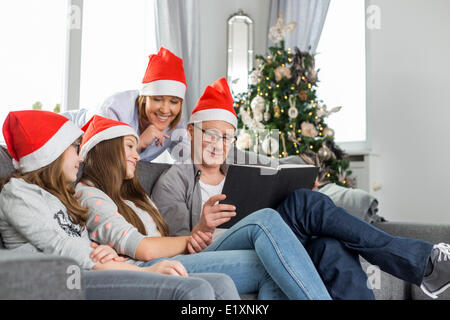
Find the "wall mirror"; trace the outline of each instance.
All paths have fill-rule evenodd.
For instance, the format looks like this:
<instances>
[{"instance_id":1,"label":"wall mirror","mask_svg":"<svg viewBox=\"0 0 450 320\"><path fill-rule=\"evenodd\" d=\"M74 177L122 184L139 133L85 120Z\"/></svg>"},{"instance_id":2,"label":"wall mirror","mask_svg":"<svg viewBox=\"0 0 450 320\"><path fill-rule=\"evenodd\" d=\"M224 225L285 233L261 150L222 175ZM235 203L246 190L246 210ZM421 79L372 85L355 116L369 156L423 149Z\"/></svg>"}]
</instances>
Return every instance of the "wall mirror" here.
<instances>
[{"instance_id":1,"label":"wall mirror","mask_svg":"<svg viewBox=\"0 0 450 320\"><path fill-rule=\"evenodd\" d=\"M228 49L227 56L227 79L233 93L233 95L247 91L249 70L250 72L253 67L253 20L241 10L240 10L228 19L227 24L228 25L227 32Z\"/></svg>"}]
</instances>

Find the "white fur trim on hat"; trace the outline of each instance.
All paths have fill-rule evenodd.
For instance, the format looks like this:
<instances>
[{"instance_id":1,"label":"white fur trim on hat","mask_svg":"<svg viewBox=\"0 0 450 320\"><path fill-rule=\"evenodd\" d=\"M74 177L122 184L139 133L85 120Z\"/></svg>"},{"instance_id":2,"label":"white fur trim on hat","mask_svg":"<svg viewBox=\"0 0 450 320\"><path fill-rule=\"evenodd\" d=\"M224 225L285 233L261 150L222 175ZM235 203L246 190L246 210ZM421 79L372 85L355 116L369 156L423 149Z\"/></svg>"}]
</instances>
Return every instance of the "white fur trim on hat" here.
<instances>
[{"instance_id":1,"label":"white fur trim on hat","mask_svg":"<svg viewBox=\"0 0 450 320\"><path fill-rule=\"evenodd\" d=\"M160 95L174 96L178 97L184 100L185 96L186 89L186 85L182 82L171 80L156 80L158 81L153 81L149 83L145 83L140 91L140 95L147 96L162 96Z\"/></svg>"},{"instance_id":2,"label":"white fur trim on hat","mask_svg":"<svg viewBox=\"0 0 450 320\"><path fill-rule=\"evenodd\" d=\"M89 139L82 147L80 151L81 157L85 158L88 153L94 146L103 141L123 136L132 135L136 137L139 142L139 137L136 132L133 128L127 125L116 125L118 126L113 126L102 131L96 134Z\"/></svg>"},{"instance_id":3,"label":"white fur trim on hat","mask_svg":"<svg viewBox=\"0 0 450 320\"><path fill-rule=\"evenodd\" d=\"M36 170L48 165L54 161L78 138L83 134L83 131L71 121L66 121L61 127L42 147L27 155L19 159L18 164L18 168L24 173Z\"/></svg>"},{"instance_id":4,"label":"white fur trim on hat","mask_svg":"<svg viewBox=\"0 0 450 320\"><path fill-rule=\"evenodd\" d=\"M188 123L194 123L206 121L212 121L216 120L223 121L227 122L231 124L236 128L237 128L237 117L231 112L227 110L223 109L204 109L206 110L201 110L196 112L192 114Z\"/></svg>"}]
</instances>

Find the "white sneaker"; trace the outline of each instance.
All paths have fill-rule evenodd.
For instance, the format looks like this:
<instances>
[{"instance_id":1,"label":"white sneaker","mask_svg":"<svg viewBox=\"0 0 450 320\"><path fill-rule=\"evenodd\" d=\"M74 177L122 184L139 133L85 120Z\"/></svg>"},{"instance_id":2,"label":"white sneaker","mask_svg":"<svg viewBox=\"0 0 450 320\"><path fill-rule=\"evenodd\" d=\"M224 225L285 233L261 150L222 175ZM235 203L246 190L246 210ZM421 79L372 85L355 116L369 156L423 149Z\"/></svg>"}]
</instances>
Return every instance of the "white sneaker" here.
<instances>
[{"instance_id":1,"label":"white sneaker","mask_svg":"<svg viewBox=\"0 0 450 320\"><path fill-rule=\"evenodd\" d=\"M435 299L450 286L450 244L440 243L433 247L431 256L432 268L432 272L427 276L425 276L420 287L427 295L434 299Z\"/></svg>"}]
</instances>

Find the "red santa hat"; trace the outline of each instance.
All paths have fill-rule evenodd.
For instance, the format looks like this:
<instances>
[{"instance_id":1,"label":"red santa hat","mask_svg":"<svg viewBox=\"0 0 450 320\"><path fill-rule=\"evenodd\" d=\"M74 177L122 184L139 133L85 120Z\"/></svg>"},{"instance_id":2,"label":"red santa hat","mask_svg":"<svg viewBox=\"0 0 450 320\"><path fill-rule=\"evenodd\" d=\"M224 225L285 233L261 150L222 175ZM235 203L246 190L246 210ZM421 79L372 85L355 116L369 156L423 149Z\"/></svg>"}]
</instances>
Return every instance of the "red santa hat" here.
<instances>
[{"instance_id":1,"label":"red santa hat","mask_svg":"<svg viewBox=\"0 0 450 320\"><path fill-rule=\"evenodd\" d=\"M149 56L150 59L142 82L143 85L139 95L148 96L162 95L175 96L184 99L187 86L185 76L182 59L178 57L168 50L162 47L161 47L158 53Z\"/></svg>"},{"instance_id":2,"label":"red santa hat","mask_svg":"<svg viewBox=\"0 0 450 320\"><path fill-rule=\"evenodd\" d=\"M32 110L10 112L4 122L3 127L3 135L9 152L13 159L14 168L19 170L23 173L34 171L50 164L54 161L78 138L83 134L82 130L67 118L63 116L49 111Z\"/></svg>"},{"instance_id":3,"label":"red santa hat","mask_svg":"<svg viewBox=\"0 0 450 320\"><path fill-rule=\"evenodd\" d=\"M103 116L95 115L81 128L84 132L84 135L82 141L80 154L85 158L88 153L94 146L103 141L123 136L132 135L136 137L139 142L139 137L136 132L132 127L125 123L118 121L102 117Z\"/></svg>"},{"instance_id":4,"label":"red santa hat","mask_svg":"<svg viewBox=\"0 0 450 320\"><path fill-rule=\"evenodd\" d=\"M237 129L237 116L235 111L233 98L227 82L225 78L220 78L211 85L206 88L202 96L201 96L192 112L190 119L188 123L193 123L216 120L221 120L230 123Z\"/></svg>"}]
</instances>

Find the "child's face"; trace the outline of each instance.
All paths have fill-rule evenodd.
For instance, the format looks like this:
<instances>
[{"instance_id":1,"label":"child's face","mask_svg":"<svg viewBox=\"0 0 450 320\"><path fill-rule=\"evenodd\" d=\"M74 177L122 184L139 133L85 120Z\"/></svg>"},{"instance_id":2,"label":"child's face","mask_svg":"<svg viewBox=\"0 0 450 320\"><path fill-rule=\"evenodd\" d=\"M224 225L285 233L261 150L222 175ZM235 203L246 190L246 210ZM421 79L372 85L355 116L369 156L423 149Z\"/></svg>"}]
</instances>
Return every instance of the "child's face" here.
<instances>
[{"instance_id":1,"label":"child's face","mask_svg":"<svg viewBox=\"0 0 450 320\"><path fill-rule=\"evenodd\" d=\"M62 172L65 180L68 184L72 183L76 181L79 168L79 164L84 160L79 153L79 141L76 141L65 150L63 154Z\"/></svg>"},{"instance_id":2,"label":"child's face","mask_svg":"<svg viewBox=\"0 0 450 320\"><path fill-rule=\"evenodd\" d=\"M172 122L180 112L182 104L182 99L172 96L146 96L146 103L145 112L150 124L154 125L158 130L162 131L166 129Z\"/></svg>"},{"instance_id":3,"label":"child's face","mask_svg":"<svg viewBox=\"0 0 450 320\"><path fill-rule=\"evenodd\" d=\"M125 136L123 141L124 145L126 164L126 179L131 179L134 177L137 164L137 163L140 159L140 156L138 155L137 148L137 138L131 135L127 135L129 136Z\"/></svg>"}]
</instances>

